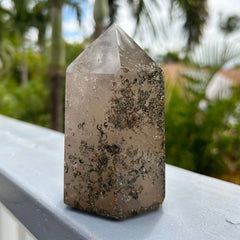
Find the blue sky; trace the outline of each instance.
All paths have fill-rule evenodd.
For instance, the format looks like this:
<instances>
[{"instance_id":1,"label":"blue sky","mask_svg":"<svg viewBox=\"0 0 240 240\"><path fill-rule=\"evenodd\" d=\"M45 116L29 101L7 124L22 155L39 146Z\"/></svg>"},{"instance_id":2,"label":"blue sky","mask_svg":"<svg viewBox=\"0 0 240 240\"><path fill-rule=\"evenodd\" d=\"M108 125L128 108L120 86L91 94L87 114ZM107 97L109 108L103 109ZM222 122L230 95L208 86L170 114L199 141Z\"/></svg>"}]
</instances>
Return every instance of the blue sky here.
<instances>
[{"instance_id":1,"label":"blue sky","mask_svg":"<svg viewBox=\"0 0 240 240\"><path fill-rule=\"evenodd\" d=\"M93 3L90 1L81 1L82 14L81 21L81 28L77 20L75 11L70 7L66 5L63 9L63 34L65 39L70 42L79 42L83 41L84 38L88 36L93 32L94 28L93 29L94 24L93 17L92 18L93 8Z\"/></svg>"}]
</instances>

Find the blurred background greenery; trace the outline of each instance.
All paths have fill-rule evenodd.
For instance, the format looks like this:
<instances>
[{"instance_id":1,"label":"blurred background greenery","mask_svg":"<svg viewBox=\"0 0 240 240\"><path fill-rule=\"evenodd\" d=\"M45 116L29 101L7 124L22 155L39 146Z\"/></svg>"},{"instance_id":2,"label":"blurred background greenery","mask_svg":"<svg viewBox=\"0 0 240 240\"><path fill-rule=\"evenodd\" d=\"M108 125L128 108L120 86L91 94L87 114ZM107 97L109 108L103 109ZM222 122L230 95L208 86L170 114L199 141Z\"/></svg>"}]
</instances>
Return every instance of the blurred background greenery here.
<instances>
[{"instance_id":1,"label":"blurred background greenery","mask_svg":"<svg viewBox=\"0 0 240 240\"><path fill-rule=\"evenodd\" d=\"M232 35L240 30L240 17L234 14L227 16L219 15L218 31L222 33L222 40L203 42L202 37L210 14L207 0L126 0L135 26L135 36L146 37L146 30L151 41L145 43L145 48L164 70L165 76L166 100L166 159L168 163L197 172L220 178L240 184L240 60L240 47L238 43L239 39L231 39ZM117 20L118 14L121 9L121 1L113 0L1 0L0 4L0 113L14 118L62 131L63 127L64 83L66 66L70 64L88 44L96 38L110 25ZM63 25L63 7L70 6L71 14L75 15L81 29L88 4L91 10L93 25L92 33L76 43L70 43L64 40ZM181 48L163 47L164 51L151 50L152 42L168 41L169 36L176 39L178 35L172 32L176 21L181 22L178 33L183 37ZM29 38L29 32L33 29L37 30L37 37L36 42ZM164 9L165 16L164 20L158 17L155 12L160 12ZM84 29L88 28L87 22Z\"/></svg>"}]
</instances>

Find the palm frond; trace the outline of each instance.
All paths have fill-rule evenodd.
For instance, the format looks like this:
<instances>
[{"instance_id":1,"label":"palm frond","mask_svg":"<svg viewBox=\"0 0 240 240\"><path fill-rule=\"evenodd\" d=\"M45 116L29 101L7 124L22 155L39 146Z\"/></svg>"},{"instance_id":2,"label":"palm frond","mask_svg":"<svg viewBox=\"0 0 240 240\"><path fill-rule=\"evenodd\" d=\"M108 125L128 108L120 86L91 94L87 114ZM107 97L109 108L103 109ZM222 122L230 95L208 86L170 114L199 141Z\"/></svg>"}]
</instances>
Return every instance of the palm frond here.
<instances>
[{"instance_id":1,"label":"palm frond","mask_svg":"<svg viewBox=\"0 0 240 240\"><path fill-rule=\"evenodd\" d=\"M11 11L0 6L0 14L9 14L7 15L12 16L13 15L12 11Z\"/></svg>"},{"instance_id":2,"label":"palm frond","mask_svg":"<svg viewBox=\"0 0 240 240\"><path fill-rule=\"evenodd\" d=\"M223 81L219 75L218 76L219 71L229 66L233 67L233 60L239 60L234 63L240 63L240 45L237 43L231 43L224 41L220 41L212 43L209 42L202 45L195 49L195 50L189 57L190 62L192 65L192 70L186 70L183 74L187 81L186 88L187 90L204 99L214 99L213 94L209 95L210 87L213 83L219 87L217 91L220 91L218 95L219 97L228 96L230 91L230 81L225 81L229 84L225 84L226 87L223 87Z\"/></svg>"},{"instance_id":3,"label":"palm frond","mask_svg":"<svg viewBox=\"0 0 240 240\"><path fill-rule=\"evenodd\" d=\"M11 42L5 39L3 39L0 43L0 66L1 72L6 71L6 70L10 65L11 67L12 57L14 52L14 48Z\"/></svg>"},{"instance_id":4,"label":"palm frond","mask_svg":"<svg viewBox=\"0 0 240 240\"><path fill-rule=\"evenodd\" d=\"M109 26L114 23L116 19L117 13L119 7L118 2L117 0L108 0L109 16Z\"/></svg>"},{"instance_id":5,"label":"palm frond","mask_svg":"<svg viewBox=\"0 0 240 240\"><path fill-rule=\"evenodd\" d=\"M66 5L70 6L76 13L77 19L80 25L81 23L82 9L80 5L79 1L66 0Z\"/></svg>"},{"instance_id":6,"label":"palm frond","mask_svg":"<svg viewBox=\"0 0 240 240\"><path fill-rule=\"evenodd\" d=\"M186 33L187 37L187 51L192 50L194 46L200 42L200 39L203 33L203 28L207 21L208 17L207 0L196 0L192 1L186 0L171 0L172 2L176 2L182 9L184 13L185 17L184 29Z\"/></svg>"},{"instance_id":7,"label":"palm frond","mask_svg":"<svg viewBox=\"0 0 240 240\"><path fill-rule=\"evenodd\" d=\"M154 4L154 8L159 8L160 6L157 0L146 1L142 0L128 0L129 6L131 7L133 15L134 16L136 20L135 29L135 35L137 30L141 24L142 21L150 25L151 29L152 30L154 35L156 35L156 28L152 18L152 6L150 9L149 5L153 6Z\"/></svg>"},{"instance_id":8,"label":"palm frond","mask_svg":"<svg viewBox=\"0 0 240 240\"><path fill-rule=\"evenodd\" d=\"M199 46L189 55L190 62L194 64L195 66L200 67L215 69L215 71L217 71L223 68L224 68L234 60L239 59L236 63L240 63L240 46L239 42L226 42L225 40L221 40L223 41L213 42L214 43L209 42Z\"/></svg>"}]
</instances>

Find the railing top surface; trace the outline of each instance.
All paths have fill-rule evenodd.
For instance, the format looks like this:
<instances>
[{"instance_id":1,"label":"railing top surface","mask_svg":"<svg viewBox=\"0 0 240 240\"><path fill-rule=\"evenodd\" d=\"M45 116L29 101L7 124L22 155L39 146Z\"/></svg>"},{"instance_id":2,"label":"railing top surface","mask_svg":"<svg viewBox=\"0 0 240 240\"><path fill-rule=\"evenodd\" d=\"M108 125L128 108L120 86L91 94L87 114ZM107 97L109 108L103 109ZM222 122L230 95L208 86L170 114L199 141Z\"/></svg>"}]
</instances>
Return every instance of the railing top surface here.
<instances>
[{"instance_id":1,"label":"railing top surface","mask_svg":"<svg viewBox=\"0 0 240 240\"><path fill-rule=\"evenodd\" d=\"M129 239L133 240L180 239L188 240L199 239L217 240L221 239L228 240L240 240L240 186L167 165L166 170L166 197L162 207L157 211L122 221L115 221L87 214L67 207L63 202L63 162L64 140L63 134L9 118L0 115L0 201L39 239L49 240L58 239L83 239L108 240Z\"/></svg>"}]
</instances>

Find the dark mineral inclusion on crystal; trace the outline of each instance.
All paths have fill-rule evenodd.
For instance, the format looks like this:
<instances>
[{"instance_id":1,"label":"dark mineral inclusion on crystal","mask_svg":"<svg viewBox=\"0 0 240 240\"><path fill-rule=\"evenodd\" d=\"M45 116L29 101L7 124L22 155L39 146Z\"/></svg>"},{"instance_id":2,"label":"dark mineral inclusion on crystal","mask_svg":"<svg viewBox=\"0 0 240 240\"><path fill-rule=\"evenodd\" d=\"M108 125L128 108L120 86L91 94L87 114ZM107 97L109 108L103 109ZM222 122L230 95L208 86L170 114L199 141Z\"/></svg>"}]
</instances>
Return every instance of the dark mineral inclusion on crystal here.
<instances>
[{"instance_id":1,"label":"dark mineral inclusion on crystal","mask_svg":"<svg viewBox=\"0 0 240 240\"><path fill-rule=\"evenodd\" d=\"M144 51L118 26L113 25L73 61L67 69L66 88L65 136L64 195L64 202L72 207L100 215L117 219L121 219L156 209L162 204L165 194L165 153L164 112L164 81L162 71Z\"/></svg>"}]
</instances>

